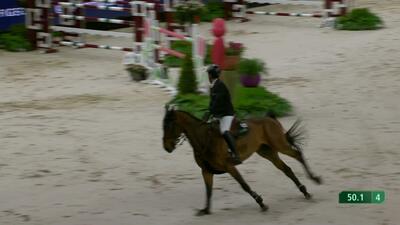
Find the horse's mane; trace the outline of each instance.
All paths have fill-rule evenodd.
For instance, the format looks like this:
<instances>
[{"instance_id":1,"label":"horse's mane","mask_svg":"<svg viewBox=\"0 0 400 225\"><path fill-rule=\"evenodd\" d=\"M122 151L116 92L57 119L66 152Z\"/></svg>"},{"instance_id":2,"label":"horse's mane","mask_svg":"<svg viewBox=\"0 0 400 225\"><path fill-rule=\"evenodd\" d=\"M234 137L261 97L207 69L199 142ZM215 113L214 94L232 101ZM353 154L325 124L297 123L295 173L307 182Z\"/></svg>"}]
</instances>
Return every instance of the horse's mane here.
<instances>
[{"instance_id":1,"label":"horse's mane","mask_svg":"<svg viewBox=\"0 0 400 225\"><path fill-rule=\"evenodd\" d=\"M190 113L185 111L179 110L170 110L172 111L167 111L164 117L163 122L163 128L165 129L172 120L173 116L173 112L178 112L183 114L191 119L196 122L202 124L203 122L203 121L199 119Z\"/></svg>"},{"instance_id":2,"label":"horse's mane","mask_svg":"<svg viewBox=\"0 0 400 225\"><path fill-rule=\"evenodd\" d=\"M179 112L184 114L195 120L197 122L202 122L202 120L196 117L190 113L186 111L180 110L176 110L176 112Z\"/></svg>"}]
</instances>

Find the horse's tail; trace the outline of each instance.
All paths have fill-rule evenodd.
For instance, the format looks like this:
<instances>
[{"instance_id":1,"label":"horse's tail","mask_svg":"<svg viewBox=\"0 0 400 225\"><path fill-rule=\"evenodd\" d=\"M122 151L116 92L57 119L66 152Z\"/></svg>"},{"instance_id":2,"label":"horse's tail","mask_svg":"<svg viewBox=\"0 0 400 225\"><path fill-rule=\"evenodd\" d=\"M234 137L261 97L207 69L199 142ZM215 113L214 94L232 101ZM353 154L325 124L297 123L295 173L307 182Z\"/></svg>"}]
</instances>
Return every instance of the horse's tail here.
<instances>
[{"instance_id":1,"label":"horse's tail","mask_svg":"<svg viewBox=\"0 0 400 225\"><path fill-rule=\"evenodd\" d=\"M287 140L292 147L296 150L301 152L304 144L305 136L305 132L304 128L301 124L301 120L299 119L297 119L293 125L291 127L286 133L285 135Z\"/></svg>"},{"instance_id":2,"label":"horse's tail","mask_svg":"<svg viewBox=\"0 0 400 225\"><path fill-rule=\"evenodd\" d=\"M299 119L297 119L293 125L291 127L285 134L286 139L293 148L299 151L302 151L302 146L304 145L305 135L305 131L302 125L301 124L301 120ZM266 116L271 118L277 121L282 128L283 129L282 125L281 125L276 116L272 111L270 111L266 113Z\"/></svg>"}]
</instances>

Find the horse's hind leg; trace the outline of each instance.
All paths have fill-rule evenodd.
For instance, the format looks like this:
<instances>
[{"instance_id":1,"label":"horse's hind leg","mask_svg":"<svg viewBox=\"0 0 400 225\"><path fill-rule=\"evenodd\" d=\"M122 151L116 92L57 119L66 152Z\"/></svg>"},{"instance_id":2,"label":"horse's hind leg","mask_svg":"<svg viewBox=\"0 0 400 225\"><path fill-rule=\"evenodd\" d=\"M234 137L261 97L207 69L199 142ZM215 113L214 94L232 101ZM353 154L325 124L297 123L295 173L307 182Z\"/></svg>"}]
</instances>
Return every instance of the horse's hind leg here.
<instances>
[{"instance_id":1,"label":"horse's hind leg","mask_svg":"<svg viewBox=\"0 0 400 225\"><path fill-rule=\"evenodd\" d=\"M302 164L309 178L313 180L315 183L320 184L322 183L322 181L320 177L314 175L306 161L302 152L298 150L293 149L291 146L288 146L284 148L278 152L282 152L281 153L289 156L296 159L297 160Z\"/></svg>"},{"instance_id":2,"label":"horse's hind leg","mask_svg":"<svg viewBox=\"0 0 400 225\"><path fill-rule=\"evenodd\" d=\"M266 145L264 145L260 147L260 148L257 152L259 155L269 160L270 161L287 176L294 182L299 189L304 195L306 199L310 199L312 197L311 196L307 191L306 187L300 182L293 172L290 167L283 162L279 157L278 153L270 148Z\"/></svg>"},{"instance_id":3,"label":"horse's hind leg","mask_svg":"<svg viewBox=\"0 0 400 225\"><path fill-rule=\"evenodd\" d=\"M251 190L251 189L247 183L246 183L241 175L238 170L234 167L230 167L227 171L231 176L235 178L235 179L247 193L249 193L259 205L260 206L262 211L264 211L268 210L268 206L264 205L262 197L255 192Z\"/></svg>"}]
</instances>

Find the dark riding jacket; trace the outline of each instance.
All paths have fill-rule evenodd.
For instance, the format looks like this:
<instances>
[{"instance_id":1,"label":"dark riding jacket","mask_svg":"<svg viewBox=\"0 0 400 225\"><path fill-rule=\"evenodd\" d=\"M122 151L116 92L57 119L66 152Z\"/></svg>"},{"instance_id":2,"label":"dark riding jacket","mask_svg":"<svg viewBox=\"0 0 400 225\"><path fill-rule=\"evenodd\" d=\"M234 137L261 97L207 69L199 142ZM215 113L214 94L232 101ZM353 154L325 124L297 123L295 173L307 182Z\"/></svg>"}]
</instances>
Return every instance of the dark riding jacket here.
<instances>
[{"instance_id":1,"label":"dark riding jacket","mask_svg":"<svg viewBox=\"0 0 400 225\"><path fill-rule=\"evenodd\" d=\"M216 117L230 116L234 116L234 111L229 91L225 85L221 80L217 79L212 87L211 86L210 93L210 99L209 108L210 114L211 114Z\"/></svg>"}]
</instances>

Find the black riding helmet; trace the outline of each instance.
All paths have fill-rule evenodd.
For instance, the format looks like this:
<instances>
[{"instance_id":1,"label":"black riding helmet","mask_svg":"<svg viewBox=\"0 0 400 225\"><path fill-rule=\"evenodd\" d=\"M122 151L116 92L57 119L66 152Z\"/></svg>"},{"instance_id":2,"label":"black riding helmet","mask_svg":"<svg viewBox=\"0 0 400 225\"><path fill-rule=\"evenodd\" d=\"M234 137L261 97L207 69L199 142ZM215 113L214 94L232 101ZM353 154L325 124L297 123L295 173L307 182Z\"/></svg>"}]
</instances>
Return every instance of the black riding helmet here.
<instances>
[{"instance_id":1,"label":"black riding helmet","mask_svg":"<svg viewBox=\"0 0 400 225\"><path fill-rule=\"evenodd\" d=\"M212 65L208 66L207 71L209 75L213 78L218 78L220 75L221 71L218 65L214 64L210 64Z\"/></svg>"}]
</instances>

